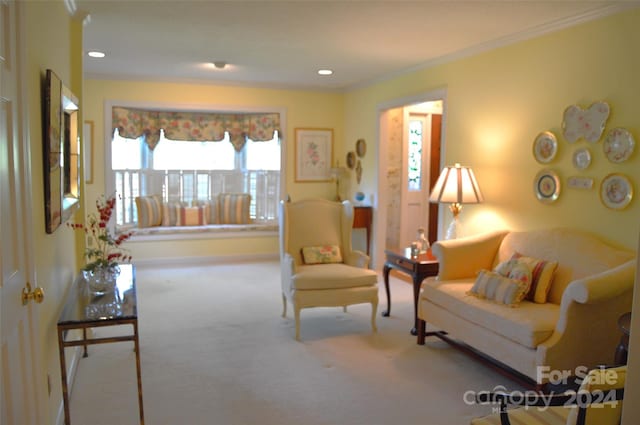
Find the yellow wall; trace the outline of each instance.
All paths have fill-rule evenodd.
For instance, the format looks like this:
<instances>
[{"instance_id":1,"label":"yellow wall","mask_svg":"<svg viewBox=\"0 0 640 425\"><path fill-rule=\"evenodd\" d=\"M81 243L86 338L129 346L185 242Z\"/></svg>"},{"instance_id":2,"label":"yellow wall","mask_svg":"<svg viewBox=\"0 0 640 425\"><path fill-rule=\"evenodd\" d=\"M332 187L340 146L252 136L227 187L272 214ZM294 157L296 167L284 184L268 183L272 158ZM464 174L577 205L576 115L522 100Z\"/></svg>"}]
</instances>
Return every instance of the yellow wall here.
<instances>
[{"instance_id":1,"label":"yellow wall","mask_svg":"<svg viewBox=\"0 0 640 425\"><path fill-rule=\"evenodd\" d=\"M332 128L334 132L334 146L342 146L343 120L342 94L330 93L221 86L202 84L173 84L152 82L124 81L85 80L85 102L83 106L85 119L94 121L95 125L93 184L87 185L86 208L91 209L98 195L105 192L104 167L104 147L105 139L111 140L104 128L104 115L105 101L138 102L166 105L185 105L191 107L216 108L254 108L271 107L286 110L286 126L283 139L287 154L286 163L286 192L293 200L311 197L332 198L335 188L328 183L294 183L294 128ZM198 241L178 244L181 249L179 256L233 255L247 253L278 253L277 237L266 238L244 238L238 243L225 239L210 239L206 242ZM131 242L127 244L135 259L175 256L176 248L175 242L169 243Z\"/></svg>"},{"instance_id":2,"label":"yellow wall","mask_svg":"<svg viewBox=\"0 0 640 425\"><path fill-rule=\"evenodd\" d=\"M621 14L420 71L347 93L345 97L345 141L362 137L375 142L368 145L375 152L379 105L446 87L447 94L445 109L444 156L443 165L457 162L473 167L485 196L485 204L465 206L461 216L466 234L476 233L497 226L519 229L528 229L552 226L570 226L595 232L635 250L639 230L640 202L638 193L629 207L622 211L611 211L601 204L598 191L601 180L611 172L626 173L640 191L640 145L627 163L613 165L602 153L602 142L592 144L582 140L570 145L561 135L562 113L568 105L578 104L584 107L601 100L610 103L611 111L605 132L614 127L625 127L640 140L640 120L637 111L640 94L640 58L635 52L640 42L640 10L636 9ZM559 174L563 185L559 200L551 205L540 204L533 192L534 177L544 166L536 162L532 154L533 139L543 130L552 130L558 136L559 152L554 161L547 165ZM581 174L571 165L572 152L579 147L589 147L593 164ZM566 188L566 178L572 175L584 175L595 179L594 189L587 191ZM368 171L377 167L373 156L366 158L365 170L372 191L378 186L378 174ZM441 208L441 216L450 217L448 210Z\"/></svg>"},{"instance_id":3,"label":"yellow wall","mask_svg":"<svg viewBox=\"0 0 640 425\"><path fill-rule=\"evenodd\" d=\"M48 413L48 423L54 423L61 403L61 391L56 324L61 310L64 296L79 267L76 260L76 234L62 225L51 235L45 233L43 171L42 88L46 69L52 69L69 88L80 98L82 85L81 43L82 37L82 23L70 18L62 1L22 2L25 7L26 43L26 68L28 113L27 122L29 134L31 155L30 172L32 180L32 218L34 241L34 254L32 259L36 270L36 284L45 290L45 301L37 306L39 319L38 325L40 350L37 354L43 370L37 372L38 383L44 408ZM47 396L47 373L51 376L51 395Z\"/></svg>"}]
</instances>

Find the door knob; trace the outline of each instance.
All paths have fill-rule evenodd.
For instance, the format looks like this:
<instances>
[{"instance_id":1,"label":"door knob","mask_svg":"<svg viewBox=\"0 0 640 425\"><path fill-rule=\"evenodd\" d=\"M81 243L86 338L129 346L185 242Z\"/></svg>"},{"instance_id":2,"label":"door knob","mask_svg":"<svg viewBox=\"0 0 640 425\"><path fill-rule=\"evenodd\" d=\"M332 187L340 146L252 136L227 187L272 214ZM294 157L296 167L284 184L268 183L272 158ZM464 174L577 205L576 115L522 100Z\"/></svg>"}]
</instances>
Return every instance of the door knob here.
<instances>
[{"instance_id":1,"label":"door knob","mask_svg":"<svg viewBox=\"0 0 640 425\"><path fill-rule=\"evenodd\" d=\"M25 287L22 292L22 304L27 305L29 301L33 300L37 303L42 303L44 299L44 291L41 287L37 287L32 290L31 286L29 282L27 282Z\"/></svg>"}]
</instances>

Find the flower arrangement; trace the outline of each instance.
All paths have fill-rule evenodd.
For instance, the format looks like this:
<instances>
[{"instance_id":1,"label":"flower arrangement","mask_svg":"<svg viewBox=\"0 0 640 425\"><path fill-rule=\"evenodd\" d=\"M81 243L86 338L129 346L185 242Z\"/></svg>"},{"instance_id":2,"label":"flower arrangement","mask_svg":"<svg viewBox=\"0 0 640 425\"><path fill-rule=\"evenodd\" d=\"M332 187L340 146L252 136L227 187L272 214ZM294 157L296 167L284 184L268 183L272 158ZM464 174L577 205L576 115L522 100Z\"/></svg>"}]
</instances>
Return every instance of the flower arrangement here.
<instances>
[{"instance_id":1,"label":"flower arrangement","mask_svg":"<svg viewBox=\"0 0 640 425\"><path fill-rule=\"evenodd\" d=\"M97 213L91 213L87 215L86 224L76 223L66 223L71 229L82 230L89 236L88 245L85 251L85 256L88 262L82 270L89 271L94 271L98 269L114 269L119 263L130 262L132 257L126 249L122 248L122 244L131 237L132 232L124 232L115 237L110 232L108 225L112 215L116 200L114 194L107 198L102 194L96 201Z\"/></svg>"}]
</instances>

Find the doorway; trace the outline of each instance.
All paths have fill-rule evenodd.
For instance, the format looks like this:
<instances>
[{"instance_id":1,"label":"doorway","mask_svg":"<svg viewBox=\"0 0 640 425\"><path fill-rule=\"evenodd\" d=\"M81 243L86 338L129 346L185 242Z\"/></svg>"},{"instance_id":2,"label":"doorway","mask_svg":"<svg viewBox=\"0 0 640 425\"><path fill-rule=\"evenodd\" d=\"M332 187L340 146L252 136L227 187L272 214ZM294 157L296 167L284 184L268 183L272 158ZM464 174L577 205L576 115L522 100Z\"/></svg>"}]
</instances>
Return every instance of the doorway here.
<instances>
[{"instance_id":1,"label":"doorway","mask_svg":"<svg viewBox=\"0 0 640 425\"><path fill-rule=\"evenodd\" d=\"M413 97L400 99L378 106L379 128L378 194L379 192L377 230L374 244L383 249L375 249L376 264L384 264L384 250L405 247L416 238L418 227L424 227L430 243L438 239L439 226L438 221L439 209L437 204L430 204L428 200L429 194L439 174L444 142L444 128L446 105L446 91L443 89Z\"/></svg>"}]
</instances>

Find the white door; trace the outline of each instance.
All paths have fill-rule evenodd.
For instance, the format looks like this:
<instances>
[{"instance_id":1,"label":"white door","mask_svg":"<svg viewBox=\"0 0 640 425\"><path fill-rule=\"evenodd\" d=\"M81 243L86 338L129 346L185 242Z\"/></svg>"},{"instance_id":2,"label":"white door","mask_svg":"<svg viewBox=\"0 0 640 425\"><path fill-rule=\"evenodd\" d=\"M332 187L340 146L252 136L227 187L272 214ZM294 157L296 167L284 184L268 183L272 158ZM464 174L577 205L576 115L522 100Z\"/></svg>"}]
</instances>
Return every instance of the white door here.
<instances>
[{"instance_id":1,"label":"white door","mask_svg":"<svg viewBox=\"0 0 640 425\"><path fill-rule=\"evenodd\" d=\"M417 237L417 230L420 226L428 230L429 198L429 161L431 126L430 114L411 112L405 108L404 121L404 131L403 154L400 225L400 246L409 246Z\"/></svg>"},{"instance_id":2,"label":"white door","mask_svg":"<svg viewBox=\"0 0 640 425\"><path fill-rule=\"evenodd\" d=\"M25 177L25 161L28 150L28 141L24 134L23 91L19 89L21 76L17 45L20 2L0 0L0 237L1 241L0 260L1 345L0 360L2 365L1 386L2 399L0 423L4 425L28 425L41 423L40 405L36 388L35 341L37 332L34 327L37 323L35 315L36 306L34 302L22 303L22 294L27 282L33 278L34 273L29 271L30 234L24 217L29 202L30 188Z\"/></svg>"}]
</instances>

